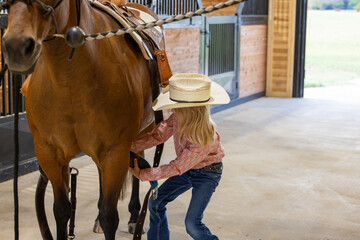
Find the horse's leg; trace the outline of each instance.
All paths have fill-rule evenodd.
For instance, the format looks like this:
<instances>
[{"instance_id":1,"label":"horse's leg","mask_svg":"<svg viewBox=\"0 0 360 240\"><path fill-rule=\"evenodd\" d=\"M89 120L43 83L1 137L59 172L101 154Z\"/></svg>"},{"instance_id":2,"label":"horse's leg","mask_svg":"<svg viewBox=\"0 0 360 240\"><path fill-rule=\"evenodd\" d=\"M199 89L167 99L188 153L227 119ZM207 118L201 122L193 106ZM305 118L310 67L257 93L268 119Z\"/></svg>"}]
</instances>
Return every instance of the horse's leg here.
<instances>
[{"instance_id":1,"label":"horse's leg","mask_svg":"<svg viewBox=\"0 0 360 240\"><path fill-rule=\"evenodd\" d=\"M120 194L120 192L128 170L130 154L129 153L129 148L119 147L119 148L108 151L98 164L100 171L103 198L99 212L99 216L100 224L104 232L106 240L114 240L119 221L119 218L117 209L117 205Z\"/></svg>"},{"instance_id":2,"label":"horse's leg","mask_svg":"<svg viewBox=\"0 0 360 240\"><path fill-rule=\"evenodd\" d=\"M132 179L132 191L130 201L128 207L128 209L131 215L130 214L130 219L128 223L128 232L132 234L135 232L135 228L136 224L139 214L141 207L141 205L139 197L139 189L140 185L139 183L139 179L133 176ZM144 157L144 151L140 152L138 154Z\"/></svg>"},{"instance_id":3,"label":"horse's leg","mask_svg":"<svg viewBox=\"0 0 360 240\"><path fill-rule=\"evenodd\" d=\"M98 209L100 209L102 202L103 196L102 192L101 175L100 169L98 167L99 184L99 199L97 205ZM99 218L99 212L98 214L94 224L93 231L95 233L103 233L103 231L100 225Z\"/></svg>"},{"instance_id":4,"label":"horse's leg","mask_svg":"<svg viewBox=\"0 0 360 240\"><path fill-rule=\"evenodd\" d=\"M43 171L40 166L39 171L40 171L40 175L37 186L35 195L35 199L36 213L41 234L42 238L48 240L53 240L53 237L48 224L45 208L45 195L47 186L49 181L47 177Z\"/></svg>"},{"instance_id":5,"label":"horse's leg","mask_svg":"<svg viewBox=\"0 0 360 240\"><path fill-rule=\"evenodd\" d=\"M37 158L41 167L48 178L52 184L53 190L54 199L53 210L56 222L57 230L57 240L67 240L67 223L70 217L71 213L71 204L68 197L69 187L69 168L68 161L59 158L56 154L56 149L48 144L41 145L43 146L36 145L36 152Z\"/></svg>"},{"instance_id":6,"label":"horse's leg","mask_svg":"<svg viewBox=\"0 0 360 240\"><path fill-rule=\"evenodd\" d=\"M128 209L130 213L130 219L128 223L128 232L132 234L135 232L135 228L137 220L141 207L139 196L139 181L136 177L132 176L132 189L130 201L128 207ZM103 197L101 183L101 173L99 169L98 168L99 178L99 187L100 185L99 192L98 209L100 209L102 202ZM95 221L93 229L93 232L98 233L103 233L103 231L100 225L99 218L99 214L95 220ZM139 155L144 156L144 152L140 152Z\"/></svg>"},{"instance_id":7,"label":"horse's leg","mask_svg":"<svg viewBox=\"0 0 360 240\"><path fill-rule=\"evenodd\" d=\"M130 214L130 219L128 223L128 232L132 234L135 232L135 227L141 206L139 198L139 179L133 176L132 179L132 191L130 201L128 207L128 209L131 215Z\"/></svg>"}]
</instances>

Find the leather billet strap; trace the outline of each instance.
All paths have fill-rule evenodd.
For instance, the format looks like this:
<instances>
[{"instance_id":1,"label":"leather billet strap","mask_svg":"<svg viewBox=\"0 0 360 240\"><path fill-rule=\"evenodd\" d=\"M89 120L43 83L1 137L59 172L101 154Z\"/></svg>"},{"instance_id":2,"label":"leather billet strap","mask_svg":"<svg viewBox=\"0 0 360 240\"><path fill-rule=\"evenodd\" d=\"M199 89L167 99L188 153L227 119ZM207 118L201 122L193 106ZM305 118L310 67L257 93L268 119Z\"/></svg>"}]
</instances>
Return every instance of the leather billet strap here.
<instances>
[{"instance_id":1,"label":"leather billet strap","mask_svg":"<svg viewBox=\"0 0 360 240\"><path fill-rule=\"evenodd\" d=\"M156 50L154 54L155 55L159 71L160 87L164 87L163 88L169 85L169 80L172 75L173 75L167 58L165 50Z\"/></svg>"},{"instance_id":2,"label":"leather billet strap","mask_svg":"<svg viewBox=\"0 0 360 240\"><path fill-rule=\"evenodd\" d=\"M68 239L74 239L75 237L74 231L75 227L75 222L76 204L77 203L76 196L77 177L77 176L79 172L77 168L72 167L70 168L71 180L71 198L70 196L71 204L71 213L70 217L69 230ZM74 170L75 172L73 173L72 171Z\"/></svg>"},{"instance_id":3,"label":"leather billet strap","mask_svg":"<svg viewBox=\"0 0 360 240\"><path fill-rule=\"evenodd\" d=\"M151 188L150 188L147 193L144 200L143 205L142 207L139 215L137 221L135 228L135 231L133 236L133 240L141 240L143 229L143 227L145 220L147 209L149 197L151 192Z\"/></svg>"},{"instance_id":4,"label":"leather billet strap","mask_svg":"<svg viewBox=\"0 0 360 240\"><path fill-rule=\"evenodd\" d=\"M133 237L133 240L141 240L143 229L143 227L146 215L148 203L151 191L151 186L144 199L144 201L139 215L136 223L135 230ZM149 65L151 77L152 95L152 100L154 101L160 93L159 82L159 77L158 79L159 73L156 67L156 62L152 61L148 61ZM160 163L161 156L163 151L164 144L163 143L161 144L156 146L156 148L154 158L153 167L158 167ZM155 123L157 124L163 121L163 111L156 111L154 112L155 118Z\"/></svg>"},{"instance_id":5,"label":"leather billet strap","mask_svg":"<svg viewBox=\"0 0 360 240\"><path fill-rule=\"evenodd\" d=\"M142 207L136 224L135 231L133 236L133 240L141 240L143 228L144 223L147 211L147 208L150 195L152 188L151 190L151 186L144 199ZM156 146L153 167L158 167L160 162L161 157L164 145L165 144L161 144ZM162 111L156 111L155 114L155 122L158 123L162 121L163 119L163 115Z\"/></svg>"}]
</instances>

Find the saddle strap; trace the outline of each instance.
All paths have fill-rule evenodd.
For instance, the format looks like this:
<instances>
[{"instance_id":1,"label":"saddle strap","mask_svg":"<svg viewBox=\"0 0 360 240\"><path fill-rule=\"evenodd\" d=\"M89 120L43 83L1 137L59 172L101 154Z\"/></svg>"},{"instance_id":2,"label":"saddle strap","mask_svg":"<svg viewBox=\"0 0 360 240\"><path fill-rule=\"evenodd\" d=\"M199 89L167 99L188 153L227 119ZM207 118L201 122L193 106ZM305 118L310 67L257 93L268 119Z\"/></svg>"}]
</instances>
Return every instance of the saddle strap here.
<instances>
[{"instance_id":1,"label":"saddle strap","mask_svg":"<svg viewBox=\"0 0 360 240\"><path fill-rule=\"evenodd\" d=\"M167 58L165 50L157 50L154 55L155 55L159 72L160 83L160 87L164 87L168 86L169 82L169 78L172 76L172 72Z\"/></svg>"},{"instance_id":2,"label":"saddle strap","mask_svg":"<svg viewBox=\"0 0 360 240\"><path fill-rule=\"evenodd\" d=\"M148 203L150 195L152 188L151 190L151 186L144 199L142 207L136 223L135 230L133 237L133 240L141 240L143 228L144 223L147 211ZM164 144L161 144L156 146L153 167L158 167L160 162L161 157L163 150ZM155 113L155 119L156 123L157 123L161 122L163 118L163 114L162 111L158 111L156 112Z\"/></svg>"},{"instance_id":3,"label":"saddle strap","mask_svg":"<svg viewBox=\"0 0 360 240\"><path fill-rule=\"evenodd\" d=\"M142 207L139 215L137 221L135 228L135 231L133 236L133 240L141 240L143 229L143 227L146 215L148 203L149 197L151 192L151 188L150 188L147 193L144 199L143 205Z\"/></svg>"},{"instance_id":4,"label":"saddle strap","mask_svg":"<svg viewBox=\"0 0 360 240\"><path fill-rule=\"evenodd\" d=\"M78 169L72 167L70 168L71 178L71 213L70 217L69 230L68 239L74 239L75 237L74 231L75 227L75 222L76 204L77 200L76 199L76 192L77 180L77 176L79 172ZM72 170L76 171L74 172L76 173L72 173Z\"/></svg>"},{"instance_id":5,"label":"saddle strap","mask_svg":"<svg viewBox=\"0 0 360 240\"><path fill-rule=\"evenodd\" d=\"M133 237L133 240L141 240L144 222L146 216L148 203L151 191L151 187L147 193L144 199L144 201L139 215L136 223L135 230ZM150 67L153 65L149 60L150 69L152 69L151 73L152 85L152 97L153 101L155 100L160 93L159 83L157 77L157 71L153 68ZM156 148L154 158L153 167L158 167L160 162L161 157L163 150L164 145L163 143L161 144L156 146ZM157 111L153 114L155 114L155 123L157 124L163 121L163 111Z\"/></svg>"}]
</instances>

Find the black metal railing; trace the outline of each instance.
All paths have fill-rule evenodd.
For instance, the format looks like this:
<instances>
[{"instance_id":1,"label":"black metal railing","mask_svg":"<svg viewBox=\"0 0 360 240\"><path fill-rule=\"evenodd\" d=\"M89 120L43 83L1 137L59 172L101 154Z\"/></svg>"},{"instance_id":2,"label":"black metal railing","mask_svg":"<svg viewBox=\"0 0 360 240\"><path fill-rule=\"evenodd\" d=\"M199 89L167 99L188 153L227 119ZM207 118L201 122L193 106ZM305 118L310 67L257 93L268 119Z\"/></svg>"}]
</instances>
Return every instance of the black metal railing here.
<instances>
[{"instance_id":1,"label":"black metal railing","mask_svg":"<svg viewBox=\"0 0 360 240\"><path fill-rule=\"evenodd\" d=\"M14 78L12 73L8 71L5 71L1 77L0 82L0 117L4 117L6 116L13 115L15 110L14 103L14 95L15 97L14 88ZM25 100L23 96L19 106L19 112L24 112L25 110ZM5 31L5 27L4 24L0 24L1 40L3 36ZM4 69L5 65L4 56L3 58L2 50L1 52L1 68L0 70ZM7 24L7 17L5 14L1 14L1 18L0 16L1 21L0 22L6 22ZM22 77L22 84L24 81L24 77Z\"/></svg>"},{"instance_id":2,"label":"black metal railing","mask_svg":"<svg viewBox=\"0 0 360 240\"><path fill-rule=\"evenodd\" d=\"M249 1L246 1L242 12L241 14L244 15L268 15L268 10L269 0L253 0Z\"/></svg>"},{"instance_id":3,"label":"black metal railing","mask_svg":"<svg viewBox=\"0 0 360 240\"><path fill-rule=\"evenodd\" d=\"M235 60L234 56L235 52L235 23L228 23L226 24L210 24L209 28L210 32L209 57L208 74L209 76L229 72L235 71Z\"/></svg>"},{"instance_id":4,"label":"black metal railing","mask_svg":"<svg viewBox=\"0 0 360 240\"><path fill-rule=\"evenodd\" d=\"M195 11L202 7L201 6L198 1L199 0L128 0L128 2L137 3L145 5L153 9L156 14L159 15L171 15L184 14L191 11Z\"/></svg>"}]
</instances>

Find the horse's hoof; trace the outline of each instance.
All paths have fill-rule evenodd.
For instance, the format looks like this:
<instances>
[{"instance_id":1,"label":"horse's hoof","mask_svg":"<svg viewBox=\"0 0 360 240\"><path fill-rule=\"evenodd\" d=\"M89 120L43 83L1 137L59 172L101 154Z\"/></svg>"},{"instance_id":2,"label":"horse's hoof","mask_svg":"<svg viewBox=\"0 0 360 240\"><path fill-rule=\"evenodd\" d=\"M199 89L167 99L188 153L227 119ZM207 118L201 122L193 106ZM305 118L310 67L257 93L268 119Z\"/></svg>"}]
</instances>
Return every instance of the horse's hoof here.
<instances>
[{"instance_id":1,"label":"horse's hoof","mask_svg":"<svg viewBox=\"0 0 360 240\"><path fill-rule=\"evenodd\" d=\"M128 223L128 232L132 234L136 233L135 232L136 223ZM146 233L145 232L145 229L143 228L142 234Z\"/></svg>"},{"instance_id":2,"label":"horse's hoof","mask_svg":"<svg viewBox=\"0 0 360 240\"><path fill-rule=\"evenodd\" d=\"M94 234L95 233L103 233L103 229L101 228L100 223L98 219L98 217L95 221L93 229Z\"/></svg>"}]
</instances>

